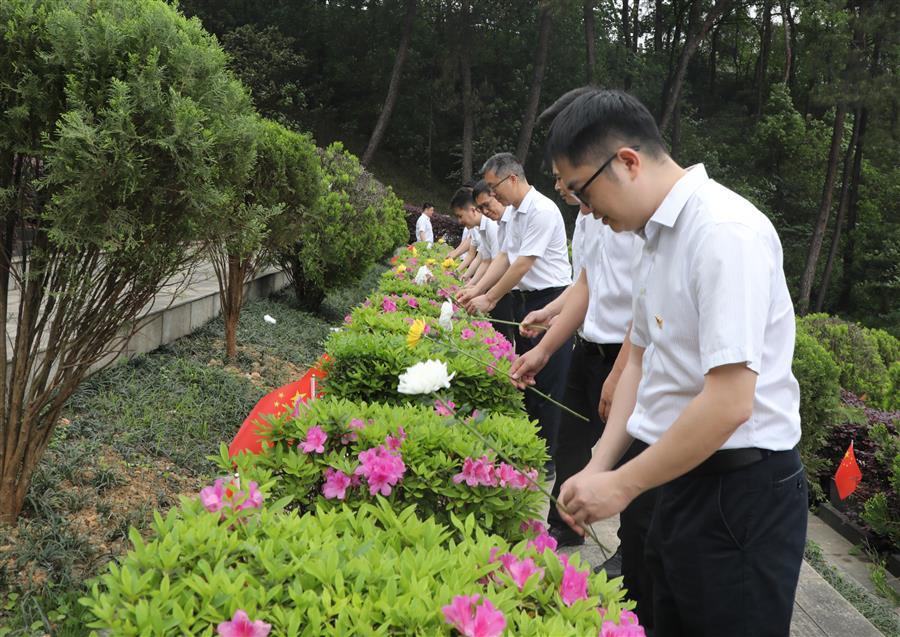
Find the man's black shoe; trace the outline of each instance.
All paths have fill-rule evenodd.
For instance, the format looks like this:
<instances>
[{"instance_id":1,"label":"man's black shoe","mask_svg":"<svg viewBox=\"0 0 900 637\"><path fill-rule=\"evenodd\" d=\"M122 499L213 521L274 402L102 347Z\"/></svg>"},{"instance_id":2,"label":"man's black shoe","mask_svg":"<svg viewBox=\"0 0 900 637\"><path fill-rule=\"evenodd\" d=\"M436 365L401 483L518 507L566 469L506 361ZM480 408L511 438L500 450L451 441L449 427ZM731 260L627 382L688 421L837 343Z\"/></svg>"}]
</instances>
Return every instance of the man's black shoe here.
<instances>
[{"instance_id":1,"label":"man's black shoe","mask_svg":"<svg viewBox=\"0 0 900 637\"><path fill-rule=\"evenodd\" d=\"M584 537L576 533L568 527L563 528L559 527L551 526L548 531L549 535L553 537L557 542L557 548L583 545L585 541Z\"/></svg>"},{"instance_id":2,"label":"man's black shoe","mask_svg":"<svg viewBox=\"0 0 900 637\"><path fill-rule=\"evenodd\" d=\"M622 575L622 557L620 551L618 550L602 564L594 568L594 574L598 573L602 570L606 570L608 578L614 578Z\"/></svg>"}]
</instances>

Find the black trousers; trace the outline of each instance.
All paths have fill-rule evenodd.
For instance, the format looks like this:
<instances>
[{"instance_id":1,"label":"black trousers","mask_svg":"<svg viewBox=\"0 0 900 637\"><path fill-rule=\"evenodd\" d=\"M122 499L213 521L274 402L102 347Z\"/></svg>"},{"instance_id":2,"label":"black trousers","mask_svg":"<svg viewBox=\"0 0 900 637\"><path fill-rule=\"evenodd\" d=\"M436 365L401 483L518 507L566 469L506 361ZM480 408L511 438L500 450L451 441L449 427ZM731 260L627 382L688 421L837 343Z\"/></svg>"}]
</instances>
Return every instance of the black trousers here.
<instances>
[{"instance_id":1,"label":"black trousers","mask_svg":"<svg viewBox=\"0 0 900 637\"><path fill-rule=\"evenodd\" d=\"M598 408L601 388L611 370L621 345L611 345L592 347L576 337L567 376L563 404L591 419L586 422L563 410L560 416L555 458L556 478L552 491L553 497L558 497L562 484L585 467L591 459L592 449L603 433L605 422L599 417ZM567 528L555 506L551 506L547 520L551 527Z\"/></svg>"},{"instance_id":2,"label":"black trousers","mask_svg":"<svg viewBox=\"0 0 900 637\"><path fill-rule=\"evenodd\" d=\"M513 300L511 294L507 292L498 302L494 308L490 312L488 316L505 321L512 321L516 320L513 312ZM505 323L493 322L492 324L496 331L503 335L510 343L514 344L517 338L521 338L518 334L516 327Z\"/></svg>"},{"instance_id":3,"label":"black trousers","mask_svg":"<svg viewBox=\"0 0 900 637\"><path fill-rule=\"evenodd\" d=\"M713 475L688 474L660 487L647 542L645 561L653 578L654 637L788 637L796 589L805 545L807 521L807 491L805 473L797 450L775 452L757 463L730 472Z\"/></svg>"},{"instance_id":4,"label":"black trousers","mask_svg":"<svg viewBox=\"0 0 900 637\"><path fill-rule=\"evenodd\" d=\"M535 377L535 388L557 401L562 402L574 339L570 338L551 356L547 364ZM526 389L524 396L525 408L529 418L539 423L539 434L545 441L551 458L555 457L560 415L560 408L534 392ZM565 290L565 286L529 292L511 291L514 320L520 323L529 312L540 309L555 299ZM542 333L534 339L517 335L515 342L516 353L520 356L532 349L544 337Z\"/></svg>"}]
</instances>

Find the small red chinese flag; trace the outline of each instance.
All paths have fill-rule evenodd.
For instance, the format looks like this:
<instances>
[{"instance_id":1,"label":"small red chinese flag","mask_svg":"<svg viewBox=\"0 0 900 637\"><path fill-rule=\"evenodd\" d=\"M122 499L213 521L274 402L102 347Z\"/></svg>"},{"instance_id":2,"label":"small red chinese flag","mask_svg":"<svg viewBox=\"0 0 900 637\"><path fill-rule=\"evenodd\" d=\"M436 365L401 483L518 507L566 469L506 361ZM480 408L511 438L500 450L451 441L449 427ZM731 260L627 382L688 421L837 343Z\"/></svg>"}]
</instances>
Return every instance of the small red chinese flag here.
<instances>
[{"instance_id":1,"label":"small red chinese flag","mask_svg":"<svg viewBox=\"0 0 900 637\"><path fill-rule=\"evenodd\" d=\"M834 478L840 500L847 498L857 487L862 477L862 473L856 460L852 440L835 474Z\"/></svg>"}]
</instances>

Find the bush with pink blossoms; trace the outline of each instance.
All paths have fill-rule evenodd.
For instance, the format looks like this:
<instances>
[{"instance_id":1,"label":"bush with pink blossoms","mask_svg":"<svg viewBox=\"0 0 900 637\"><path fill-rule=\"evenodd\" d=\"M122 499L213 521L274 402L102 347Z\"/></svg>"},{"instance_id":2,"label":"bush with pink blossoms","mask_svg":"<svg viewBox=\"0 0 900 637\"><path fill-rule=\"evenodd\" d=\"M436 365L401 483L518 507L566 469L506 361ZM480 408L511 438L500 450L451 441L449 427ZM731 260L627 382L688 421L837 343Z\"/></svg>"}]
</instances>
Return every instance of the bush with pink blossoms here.
<instances>
[{"instance_id":1,"label":"bush with pink blossoms","mask_svg":"<svg viewBox=\"0 0 900 637\"><path fill-rule=\"evenodd\" d=\"M537 515L543 498L515 468L499 460L469 428L473 426L496 443L513 462L527 470L533 479L545 460L544 446L529 421L491 414L486 419L460 423L437 413L433 406L400 407L358 404L343 400L321 399L300 410L298 418L287 414L274 421L270 437L274 445L263 454L238 457L241 477L266 484L276 498L289 497L293 506L307 511L317 507L330 508L345 503L355 506L384 496L401 508L414 503L422 516L434 515L447 524L451 513L461 518L473 513L483 528L512 539L521 538L520 523ZM306 452L303 445L313 431L325 436L324 452ZM469 480L454 477L471 470L473 458L488 465ZM223 455L220 463L223 468L231 465L232 460Z\"/></svg>"},{"instance_id":2,"label":"bush with pink blossoms","mask_svg":"<svg viewBox=\"0 0 900 637\"><path fill-rule=\"evenodd\" d=\"M266 506L238 529L206 511L197 498L184 498L183 503L155 521L153 535L145 540L135 531L131 533L132 549L95 581L80 603L85 607L85 632L127 636L150 634L166 637L311 634L333 637L374 633L493 637L497 635L541 637L560 635L597 636L610 617L619 617L627 605L617 581L607 581L605 574L588 576L586 598L566 606L559 595L563 566L552 550L539 554L522 542L514 545L479 530L473 516L453 520L453 528L416 517L413 507L397 510L386 501L301 515L281 510L279 504ZM491 555L513 555L521 588L499 560L490 561Z\"/></svg>"}]
</instances>

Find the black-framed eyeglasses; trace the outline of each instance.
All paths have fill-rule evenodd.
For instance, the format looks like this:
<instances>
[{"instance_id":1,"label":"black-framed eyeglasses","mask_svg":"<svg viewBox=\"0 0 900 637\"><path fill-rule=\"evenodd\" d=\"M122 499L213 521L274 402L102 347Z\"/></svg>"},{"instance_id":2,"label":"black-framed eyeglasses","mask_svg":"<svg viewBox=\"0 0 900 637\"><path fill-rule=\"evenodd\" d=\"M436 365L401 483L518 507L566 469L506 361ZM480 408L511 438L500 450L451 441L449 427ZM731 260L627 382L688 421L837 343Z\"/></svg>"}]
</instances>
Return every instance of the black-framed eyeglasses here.
<instances>
[{"instance_id":1,"label":"black-framed eyeglasses","mask_svg":"<svg viewBox=\"0 0 900 637\"><path fill-rule=\"evenodd\" d=\"M588 205L583 198L583 194L591 184L602 172L618 155L618 150L616 153L603 163L591 177L584 183L580 189L570 189L570 195L583 205ZM635 151L640 151L640 146L630 146L630 148Z\"/></svg>"},{"instance_id":2,"label":"black-framed eyeglasses","mask_svg":"<svg viewBox=\"0 0 900 637\"><path fill-rule=\"evenodd\" d=\"M495 184L493 185L488 184L492 193L496 191L496 190L499 186L513 175L513 173L511 173L505 177Z\"/></svg>"}]
</instances>

